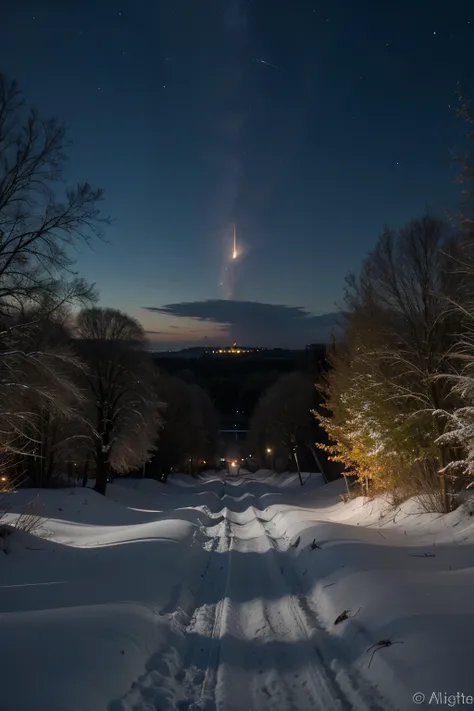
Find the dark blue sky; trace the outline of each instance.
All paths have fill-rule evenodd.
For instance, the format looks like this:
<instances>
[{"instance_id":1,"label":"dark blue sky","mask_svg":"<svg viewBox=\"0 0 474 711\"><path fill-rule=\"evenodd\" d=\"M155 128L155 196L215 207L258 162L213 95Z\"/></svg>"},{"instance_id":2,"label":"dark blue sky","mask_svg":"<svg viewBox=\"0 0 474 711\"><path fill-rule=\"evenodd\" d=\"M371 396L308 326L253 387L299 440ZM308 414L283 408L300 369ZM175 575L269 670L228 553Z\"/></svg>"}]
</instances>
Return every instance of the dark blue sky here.
<instances>
[{"instance_id":1,"label":"dark blue sky","mask_svg":"<svg viewBox=\"0 0 474 711\"><path fill-rule=\"evenodd\" d=\"M18 0L3 10L0 70L17 78L27 98L45 114L65 119L73 142L69 172L72 180L86 179L106 192L105 211L115 219L106 243L80 255L79 268L84 276L99 285L102 305L118 307L138 317L155 341L178 343L225 342L234 338L270 345L298 345L318 339L318 315L337 310L346 273L356 269L386 223L396 228L429 206L436 210L454 207L460 196L449 149L462 148L464 127L454 115L456 82L474 96L474 6L466 0L327 0L124 0L112 3L105 0ZM232 262L232 223L236 221L240 255ZM292 307L276 310L264 304Z\"/></svg>"}]
</instances>

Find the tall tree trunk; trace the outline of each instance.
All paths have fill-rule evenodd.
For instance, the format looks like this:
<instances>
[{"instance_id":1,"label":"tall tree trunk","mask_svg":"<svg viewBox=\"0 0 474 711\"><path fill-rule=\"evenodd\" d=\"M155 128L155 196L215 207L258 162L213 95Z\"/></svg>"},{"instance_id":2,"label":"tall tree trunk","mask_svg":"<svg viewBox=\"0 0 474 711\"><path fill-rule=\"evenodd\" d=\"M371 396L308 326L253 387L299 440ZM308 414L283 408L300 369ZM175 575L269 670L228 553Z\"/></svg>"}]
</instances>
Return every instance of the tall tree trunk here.
<instances>
[{"instance_id":1,"label":"tall tree trunk","mask_svg":"<svg viewBox=\"0 0 474 711\"><path fill-rule=\"evenodd\" d=\"M84 467L83 472L82 483L82 487L86 487L87 486L89 467L89 456L88 454Z\"/></svg>"},{"instance_id":2,"label":"tall tree trunk","mask_svg":"<svg viewBox=\"0 0 474 711\"><path fill-rule=\"evenodd\" d=\"M308 448L312 454L316 464L323 478L324 483L328 483L328 480L325 474L323 469L319 458L313 445L311 444L307 444Z\"/></svg>"},{"instance_id":3,"label":"tall tree trunk","mask_svg":"<svg viewBox=\"0 0 474 711\"><path fill-rule=\"evenodd\" d=\"M448 495L447 479L444 471L451 459L450 453L448 448L442 445L439 447L442 466L442 472L439 476L440 482L440 486L441 500L444 513L449 513L451 509L451 502ZM431 390L433 405L435 409L440 409L442 406L442 401L439 395L439 387L438 383L432 383L432 390ZM439 417L436 421L437 422L438 436L440 436L445 432Z\"/></svg>"},{"instance_id":4,"label":"tall tree trunk","mask_svg":"<svg viewBox=\"0 0 474 711\"><path fill-rule=\"evenodd\" d=\"M301 474L299 462L297 453L296 448L293 451L293 455L295 463L297 468L300 484L302 487L304 482L303 482Z\"/></svg>"},{"instance_id":5,"label":"tall tree trunk","mask_svg":"<svg viewBox=\"0 0 474 711\"><path fill-rule=\"evenodd\" d=\"M98 446L96 452L97 452L96 461L96 482L94 488L95 491L105 496L107 486L107 482L109 471L108 455L103 450L103 446Z\"/></svg>"},{"instance_id":6,"label":"tall tree trunk","mask_svg":"<svg viewBox=\"0 0 474 711\"><path fill-rule=\"evenodd\" d=\"M347 476L345 472L343 472L343 476L345 481L347 493L349 497L350 493L350 492L348 480Z\"/></svg>"},{"instance_id":7,"label":"tall tree trunk","mask_svg":"<svg viewBox=\"0 0 474 711\"><path fill-rule=\"evenodd\" d=\"M440 474L441 495L441 499L444 513L449 513L450 508L449 505L449 500L447 490L447 482L446 477L444 473Z\"/></svg>"},{"instance_id":8,"label":"tall tree trunk","mask_svg":"<svg viewBox=\"0 0 474 711\"><path fill-rule=\"evenodd\" d=\"M445 468L448 464L450 460L445 447L440 448L442 467L442 472L438 475L440 480L440 486L441 500L444 513L449 513L451 509L451 502L448 495L448 481L445 472Z\"/></svg>"}]
</instances>

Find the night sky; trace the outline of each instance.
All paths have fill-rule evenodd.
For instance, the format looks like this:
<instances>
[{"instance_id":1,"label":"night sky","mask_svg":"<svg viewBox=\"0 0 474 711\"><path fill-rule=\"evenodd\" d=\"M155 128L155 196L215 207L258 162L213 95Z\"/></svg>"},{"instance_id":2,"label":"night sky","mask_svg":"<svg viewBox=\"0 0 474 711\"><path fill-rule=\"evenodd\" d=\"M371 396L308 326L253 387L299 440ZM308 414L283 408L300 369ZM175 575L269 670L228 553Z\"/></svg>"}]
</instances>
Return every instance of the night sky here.
<instances>
[{"instance_id":1,"label":"night sky","mask_svg":"<svg viewBox=\"0 0 474 711\"><path fill-rule=\"evenodd\" d=\"M35 0L16 0L1 8L0 70L17 79L26 96L44 114L64 118L73 144L67 177L74 181L86 179L105 190L104 211L114 219L105 243L80 253L78 269L101 289L101 305L121 308L139 319L160 348L237 340L244 345L300 346L324 337L330 318L322 316L340 308L345 274L358 266L386 223L396 228L428 207L440 211L455 207L461 195L450 150L462 149L465 128L455 114L457 82L469 96L474 96L474 3L463 0L222 0ZM232 260L233 221L237 228L238 259Z\"/></svg>"}]
</instances>

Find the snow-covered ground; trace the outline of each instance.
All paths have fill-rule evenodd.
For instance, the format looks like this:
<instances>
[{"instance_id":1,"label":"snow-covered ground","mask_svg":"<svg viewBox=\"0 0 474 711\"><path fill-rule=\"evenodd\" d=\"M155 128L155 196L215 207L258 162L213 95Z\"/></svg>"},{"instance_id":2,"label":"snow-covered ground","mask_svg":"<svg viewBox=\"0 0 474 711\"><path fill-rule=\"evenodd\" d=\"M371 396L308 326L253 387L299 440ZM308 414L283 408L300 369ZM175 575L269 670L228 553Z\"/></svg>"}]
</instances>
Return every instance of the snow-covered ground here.
<instances>
[{"instance_id":1,"label":"snow-covered ground","mask_svg":"<svg viewBox=\"0 0 474 711\"><path fill-rule=\"evenodd\" d=\"M449 708L474 694L471 665L474 654L474 520L466 506L447 516L420 513L414 500L394 510L383 502L358 499L343 504L339 496L343 489L340 482L324 486L317 475L310 475L302 489L295 477L278 478L267 472L225 481L213 474L197 482L178 475L164 485L151 481L124 480L109 487L107 499L82 488L37 492L25 490L8 496L10 522L38 492L46 520L33 533L16 532L0 540L7 552L0 554L0 711L253 711L257 709L278 711L385 710L435 706ZM374 652L370 647L383 639L389 644ZM412 701L416 693L427 696L423 705Z\"/></svg>"}]
</instances>

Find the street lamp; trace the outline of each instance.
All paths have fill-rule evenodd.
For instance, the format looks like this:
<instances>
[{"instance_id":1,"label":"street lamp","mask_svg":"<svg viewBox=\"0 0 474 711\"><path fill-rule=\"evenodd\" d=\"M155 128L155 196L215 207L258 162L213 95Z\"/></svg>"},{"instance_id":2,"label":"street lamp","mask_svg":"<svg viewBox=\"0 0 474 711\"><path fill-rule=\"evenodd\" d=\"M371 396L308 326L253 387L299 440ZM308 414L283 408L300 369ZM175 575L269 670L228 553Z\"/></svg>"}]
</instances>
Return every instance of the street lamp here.
<instances>
[{"instance_id":1,"label":"street lamp","mask_svg":"<svg viewBox=\"0 0 474 711\"><path fill-rule=\"evenodd\" d=\"M275 461L273 453L273 449L269 447L267 447L266 451L268 455L272 457L272 470L274 473L275 469Z\"/></svg>"}]
</instances>

